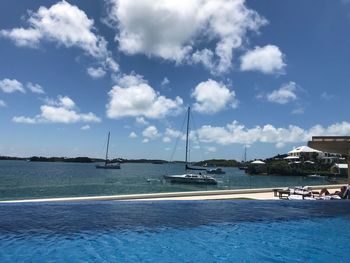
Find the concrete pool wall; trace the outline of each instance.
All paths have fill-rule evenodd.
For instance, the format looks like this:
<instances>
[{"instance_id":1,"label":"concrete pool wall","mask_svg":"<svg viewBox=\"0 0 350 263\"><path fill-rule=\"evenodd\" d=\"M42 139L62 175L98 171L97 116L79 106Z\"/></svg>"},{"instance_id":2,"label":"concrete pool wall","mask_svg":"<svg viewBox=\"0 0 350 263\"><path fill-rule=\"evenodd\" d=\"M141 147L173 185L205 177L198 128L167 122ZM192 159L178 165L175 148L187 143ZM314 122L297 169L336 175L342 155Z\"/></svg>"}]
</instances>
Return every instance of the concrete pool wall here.
<instances>
[{"instance_id":1,"label":"concrete pool wall","mask_svg":"<svg viewBox=\"0 0 350 263\"><path fill-rule=\"evenodd\" d=\"M136 200L202 200L212 200L235 199L244 199L269 200L279 200L279 198L274 195L273 188L257 188L255 189L222 190L210 191L202 191L180 192L157 193L147 194L118 195L100 196L71 197L59 198L28 199L20 200L12 200L0 201L0 203L14 203L37 202L55 202L94 201L98 201L117 200L121 201ZM336 185L325 185L309 186L311 190L319 190L323 188L332 189L339 189L343 184L338 184ZM287 187L280 187L283 189Z\"/></svg>"}]
</instances>

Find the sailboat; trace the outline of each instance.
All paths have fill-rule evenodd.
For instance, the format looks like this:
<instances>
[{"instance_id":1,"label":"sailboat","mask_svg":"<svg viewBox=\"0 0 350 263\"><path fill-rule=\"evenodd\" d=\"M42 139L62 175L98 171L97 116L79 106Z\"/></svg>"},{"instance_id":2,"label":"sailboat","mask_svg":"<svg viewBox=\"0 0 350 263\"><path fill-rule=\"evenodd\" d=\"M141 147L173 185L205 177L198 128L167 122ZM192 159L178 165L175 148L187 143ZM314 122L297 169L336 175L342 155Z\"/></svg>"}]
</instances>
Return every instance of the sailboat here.
<instances>
[{"instance_id":1,"label":"sailboat","mask_svg":"<svg viewBox=\"0 0 350 263\"><path fill-rule=\"evenodd\" d=\"M243 165L241 162L241 164L238 168L241 170L246 170L248 169L247 164L247 148L245 145L244 160Z\"/></svg>"},{"instance_id":2,"label":"sailboat","mask_svg":"<svg viewBox=\"0 0 350 263\"><path fill-rule=\"evenodd\" d=\"M106 152L105 163L102 165L96 165L96 168L105 169L120 169L120 164L118 163L108 163L108 153L110 137L110 131L108 134L107 145Z\"/></svg>"},{"instance_id":3,"label":"sailboat","mask_svg":"<svg viewBox=\"0 0 350 263\"><path fill-rule=\"evenodd\" d=\"M185 174L175 175L165 175L164 178L172 183L177 183L198 184L213 184L211 185L217 184L217 181L212 177L208 175L199 173L200 174L187 173L188 167L189 169L188 162L188 145L189 127L190 111L190 107L188 107L187 116L187 122L186 143L185 164L185 168L186 172Z\"/></svg>"}]
</instances>

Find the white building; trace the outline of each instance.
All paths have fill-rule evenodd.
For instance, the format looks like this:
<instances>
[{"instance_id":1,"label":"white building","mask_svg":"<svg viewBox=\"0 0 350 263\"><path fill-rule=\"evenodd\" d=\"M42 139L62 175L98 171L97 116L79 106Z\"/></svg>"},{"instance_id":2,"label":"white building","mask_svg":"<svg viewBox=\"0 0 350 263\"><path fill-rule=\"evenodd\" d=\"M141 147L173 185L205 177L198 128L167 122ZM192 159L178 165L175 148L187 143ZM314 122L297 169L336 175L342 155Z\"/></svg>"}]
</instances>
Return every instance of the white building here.
<instances>
[{"instance_id":1,"label":"white building","mask_svg":"<svg viewBox=\"0 0 350 263\"><path fill-rule=\"evenodd\" d=\"M335 174L342 175L346 176L348 173L348 164L341 164L338 163L334 164L331 168L331 172Z\"/></svg>"}]
</instances>

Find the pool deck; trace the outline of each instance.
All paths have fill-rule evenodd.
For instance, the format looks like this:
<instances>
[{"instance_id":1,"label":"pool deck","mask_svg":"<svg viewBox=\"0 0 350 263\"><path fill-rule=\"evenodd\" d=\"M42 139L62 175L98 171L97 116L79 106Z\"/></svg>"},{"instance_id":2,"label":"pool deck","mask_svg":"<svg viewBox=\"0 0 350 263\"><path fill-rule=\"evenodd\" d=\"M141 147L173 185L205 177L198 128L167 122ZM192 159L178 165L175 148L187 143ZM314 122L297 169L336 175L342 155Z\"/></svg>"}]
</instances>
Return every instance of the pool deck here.
<instances>
[{"instance_id":1,"label":"pool deck","mask_svg":"<svg viewBox=\"0 0 350 263\"><path fill-rule=\"evenodd\" d=\"M273 190L277 188L266 188L246 189L228 190L206 191L182 192L162 193L142 194L124 195L102 196L75 197L59 198L28 199L22 200L12 200L0 201L0 203L17 203L40 202L66 202L89 201L109 201L113 200L124 201L150 201L173 200L218 200L241 199L266 200L280 200L277 195L275 197ZM341 185L320 185L318 186L310 186L310 189L315 190L319 190L325 187L328 189L340 189ZM282 189L287 187L281 187L277 189Z\"/></svg>"}]
</instances>

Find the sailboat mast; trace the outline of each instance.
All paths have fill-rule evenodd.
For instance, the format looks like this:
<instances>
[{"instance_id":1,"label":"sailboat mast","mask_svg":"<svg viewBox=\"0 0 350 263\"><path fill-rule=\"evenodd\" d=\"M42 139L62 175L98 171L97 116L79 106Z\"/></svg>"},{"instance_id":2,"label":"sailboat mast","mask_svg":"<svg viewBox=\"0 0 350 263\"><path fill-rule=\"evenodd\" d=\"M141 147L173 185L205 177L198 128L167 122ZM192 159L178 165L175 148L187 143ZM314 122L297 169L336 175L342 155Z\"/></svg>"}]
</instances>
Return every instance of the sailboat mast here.
<instances>
[{"instance_id":1,"label":"sailboat mast","mask_svg":"<svg viewBox=\"0 0 350 263\"><path fill-rule=\"evenodd\" d=\"M190 111L190 107L188 107L187 120L187 124L186 139L186 148L185 161L186 167L187 169L188 155L188 141L189 131L189 127Z\"/></svg>"},{"instance_id":2,"label":"sailboat mast","mask_svg":"<svg viewBox=\"0 0 350 263\"><path fill-rule=\"evenodd\" d=\"M244 160L245 164L246 162L246 156L247 158L246 153L246 149L247 147L245 145L245 149Z\"/></svg>"},{"instance_id":3,"label":"sailboat mast","mask_svg":"<svg viewBox=\"0 0 350 263\"><path fill-rule=\"evenodd\" d=\"M105 161L105 165L107 165L108 155L109 144L110 136L110 131L108 134L107 146L106 153Z\"/></svg>"}]
</instances>

